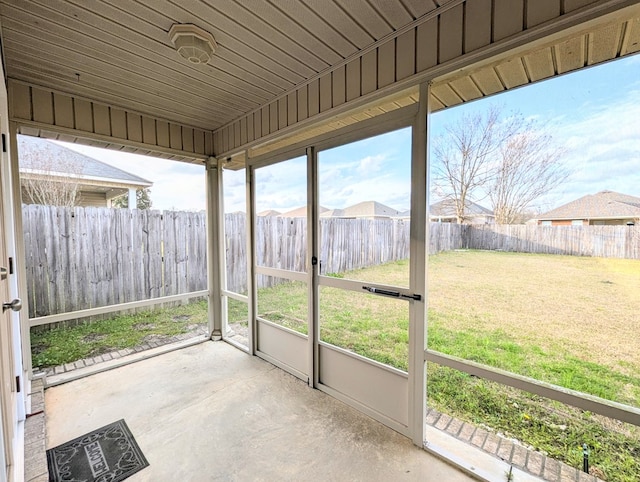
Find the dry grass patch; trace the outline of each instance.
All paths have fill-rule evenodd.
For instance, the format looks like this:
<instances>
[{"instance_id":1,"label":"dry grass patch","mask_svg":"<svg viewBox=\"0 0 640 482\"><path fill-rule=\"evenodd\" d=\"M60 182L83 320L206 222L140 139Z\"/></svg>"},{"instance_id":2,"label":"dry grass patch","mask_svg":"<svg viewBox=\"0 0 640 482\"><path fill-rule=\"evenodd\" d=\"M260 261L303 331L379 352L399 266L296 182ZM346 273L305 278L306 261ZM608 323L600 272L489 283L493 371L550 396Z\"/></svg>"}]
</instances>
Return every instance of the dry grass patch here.
<instances>
[{"instance_id":1,"label":"dry grass patch","mask_svg":"<svg viewBox=\"0 0 640 482\"><path fill-rule=\"evenodd\" d=\"M458 251L442 253L431 257L429 265L429 310L451 329L486 331L499 328L515 339L533 343L547 350L555 350L559 345L576 357L608 366L617 370L640 366L640 261L531 254L476 251Z\"/></svg>"}]
</instances>

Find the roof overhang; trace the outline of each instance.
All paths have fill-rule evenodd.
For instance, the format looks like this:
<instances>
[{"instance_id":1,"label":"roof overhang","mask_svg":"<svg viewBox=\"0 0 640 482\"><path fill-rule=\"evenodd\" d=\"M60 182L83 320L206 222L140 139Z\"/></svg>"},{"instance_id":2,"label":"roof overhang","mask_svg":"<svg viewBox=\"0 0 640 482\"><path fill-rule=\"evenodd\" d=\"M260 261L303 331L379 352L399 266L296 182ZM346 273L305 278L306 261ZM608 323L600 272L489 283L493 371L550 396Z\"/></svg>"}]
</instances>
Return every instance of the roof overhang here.
<instances>
[{"instance_id":1,"label":"roof overhang","mask_svg":"<svg viewBox=\"0 0 640 482\"><path fill-rule=\"evenodd\" d=\"M74 181L85 186L103 186L107 188L139 189L153 186L151 182L126 181L126 182L109 178L90 176L79 175L71 173L61 173L49 171L45 171L34 169L21 168L20 171L21 178L26 179L45 179L59 178L61 182L65 182Z\"/></svg>"}]
</instances>

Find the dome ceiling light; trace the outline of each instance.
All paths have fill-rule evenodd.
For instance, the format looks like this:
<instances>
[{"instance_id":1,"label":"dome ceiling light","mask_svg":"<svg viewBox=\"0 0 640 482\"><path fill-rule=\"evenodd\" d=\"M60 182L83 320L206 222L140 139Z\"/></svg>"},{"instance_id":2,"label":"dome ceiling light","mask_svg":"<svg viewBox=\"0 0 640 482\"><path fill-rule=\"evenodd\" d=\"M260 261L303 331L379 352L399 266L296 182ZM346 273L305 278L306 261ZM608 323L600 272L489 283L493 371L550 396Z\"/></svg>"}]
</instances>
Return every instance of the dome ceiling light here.
<instances>
[{"instance_id":1,"label":"dome ceiling light","mask_svg":"<svg viewBox=\"0 0 640 482\"><path fill-rule=\"evenodd\" d=\"M217 48L217 44L213 36L209 33L193 24L173 24L169 31L169 37L179 54L193 64L205 64L210 61Z\"/></svg>"}]
</instances>

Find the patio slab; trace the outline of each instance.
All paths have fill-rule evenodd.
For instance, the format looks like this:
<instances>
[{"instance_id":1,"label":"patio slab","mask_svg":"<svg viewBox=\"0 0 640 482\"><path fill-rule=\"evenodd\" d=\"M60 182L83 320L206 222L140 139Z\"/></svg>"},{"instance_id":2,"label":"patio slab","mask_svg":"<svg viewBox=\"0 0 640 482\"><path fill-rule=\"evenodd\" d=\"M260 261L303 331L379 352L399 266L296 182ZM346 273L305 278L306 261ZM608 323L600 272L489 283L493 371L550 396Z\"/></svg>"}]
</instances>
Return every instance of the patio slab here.
<instances>
[{"instance_id":1,"label":"patio slab","mask_svg":"<svg viewBox=\"0 0 640 482\"><path fill-rule=\"evenodd\" d=\"M194 481L219 480L239 481L246 480L411 480L460 482L474 479L414 445L403 436L282 371L223 342L207 342L46 389L47 447L53 447L123 417L151 465L127 480L133 481L189 480Z\"/></svg>"}]
</instances>

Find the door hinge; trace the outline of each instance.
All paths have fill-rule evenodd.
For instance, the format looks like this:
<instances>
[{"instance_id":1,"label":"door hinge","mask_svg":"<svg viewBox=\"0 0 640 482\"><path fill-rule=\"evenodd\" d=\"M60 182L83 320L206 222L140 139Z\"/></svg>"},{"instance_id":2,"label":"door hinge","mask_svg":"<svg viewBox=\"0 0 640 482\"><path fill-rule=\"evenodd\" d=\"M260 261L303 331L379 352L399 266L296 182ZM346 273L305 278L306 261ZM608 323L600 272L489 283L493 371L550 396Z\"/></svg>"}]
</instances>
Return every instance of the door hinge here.
<instances>
[{"instance_id":1,"label":"door hinge","mask_svg":"<svg viewBox=\"0 0 640 482\"><path fill-rule=\"evenodd\" d=\"M19 393L21 392L21 380L20 376L16 376L16 392Z\"/></svg>"}]
</instances>

